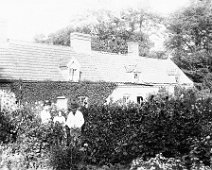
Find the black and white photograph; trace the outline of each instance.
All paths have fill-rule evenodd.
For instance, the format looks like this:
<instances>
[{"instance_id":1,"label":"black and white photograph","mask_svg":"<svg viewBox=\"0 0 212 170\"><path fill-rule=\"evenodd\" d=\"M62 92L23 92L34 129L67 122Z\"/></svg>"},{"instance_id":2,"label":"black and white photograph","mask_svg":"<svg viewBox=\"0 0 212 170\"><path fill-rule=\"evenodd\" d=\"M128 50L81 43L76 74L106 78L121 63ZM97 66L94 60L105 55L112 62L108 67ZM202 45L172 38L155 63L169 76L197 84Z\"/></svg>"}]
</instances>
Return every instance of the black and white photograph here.
<instances>
[{"instance_id":1,"label":"black and white photograph","mask_svg":"<svg viewBox=\"0 0 212 170\"><path fill-rule=\"evenodd\" d=\"M212 0L0 0L0 170L212 170Z\"/></svg>"}]
</instances>

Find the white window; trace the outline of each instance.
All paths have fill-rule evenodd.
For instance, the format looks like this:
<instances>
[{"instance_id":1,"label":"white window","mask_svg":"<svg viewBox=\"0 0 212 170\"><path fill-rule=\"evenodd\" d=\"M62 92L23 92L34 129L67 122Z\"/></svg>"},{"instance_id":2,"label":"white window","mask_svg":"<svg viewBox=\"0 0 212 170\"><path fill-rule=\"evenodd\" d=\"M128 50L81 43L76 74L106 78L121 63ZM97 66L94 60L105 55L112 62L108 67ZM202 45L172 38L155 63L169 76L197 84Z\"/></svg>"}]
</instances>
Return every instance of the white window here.
<instances>
[{"instance_id":1,"label":"white window","mask_svg":"<svg viewBox=\"0 0 212 170\"><path fill-rule=\"evenodd\" d=\"M69 73L70 79L71 81L75 81L75 78L77 73L77 69L70 68Z\"/></svg>"},{"instance_id":2,"label":"white window","mask_svg":"<svg viewBox=\"0 0 212 170\"><path fill-rule=\"evenodd\" d=\"M67 64L67 65L69 69L68 74L69 80L71 81L75 81L73 82L79 81L81 75L80 74L80 66L78 62L74 60L73 60L71 61Z\"/></svg>"}]
</instances>

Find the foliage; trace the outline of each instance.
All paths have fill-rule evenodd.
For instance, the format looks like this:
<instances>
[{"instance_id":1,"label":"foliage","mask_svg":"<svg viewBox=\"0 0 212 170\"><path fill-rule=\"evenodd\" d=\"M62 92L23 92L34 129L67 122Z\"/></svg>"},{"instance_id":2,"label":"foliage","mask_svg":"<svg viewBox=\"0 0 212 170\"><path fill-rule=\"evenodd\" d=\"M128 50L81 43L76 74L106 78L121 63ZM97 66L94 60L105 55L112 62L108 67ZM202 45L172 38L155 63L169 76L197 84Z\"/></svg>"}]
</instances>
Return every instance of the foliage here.
<instances>
[{"instance_id":1,"label":"foliage","mask_svg":"<svg viewBox=\"0 0 212 170\"><path fill-rule=\"evenodd\" d=\"M12 169L12 170L14 169L21 170L23 169L23 165L24 161L23 155L17 153L13 153L12 148L12 146L10 145L0 145L0 169Z\"/></svg>"},{"instance_id":2,"label":"foliage","mask_svg":"<svg viewBox=\"0 0 212 170\"><path fill-rule=\"evenodd\" d=\"M142 108L128 107L111 107L107 108L103 107L97 107L89 108L89 115L85 129L84 135L89 147L88 152L88 162L97 164L118 163L128 163L133 159L141 155L145 159L156 156L156 154L163 153L165 157L182 157L186 155L190 158L190 153L193 149L190 147L197 142L192 139L200 139L212 134L209 130L212 127L210 123L212 119L211 114L211 108L210 99L205 100L203 99L198 100L185 97L184 98L157 100L157 98L144 104ZM209 154L209 150L203 147L199 150L204 150L202 157L196 155L208 165L210 159ZM206 129L206 121L208 126Z\"/></svg>"},{"instance_id":3,"label":"foliage","mask_svg":"<svg viewBox=\"0 0 212 170\"><path fill-rule=\"evenodd\" d=\"M140 55L146 56L149 52L152 42L151 42L147 33L150 29L152 25L155 29L159 24L162 19L154 15L143 10L137 10L127 9L129 10L121 11L120 16L114 15L111 11L103 10L100 12L95 11L91 11L87 14L72 21L69 27L60 30L55 33L49 35L46 39L46 43L51 43L59 45L65 45L70 46L70 32L79 32L93 35L92 42L92 49L99 51L103 51L115 53L127 53L127 49L126 40L134 40L139 41L140 45ZM35 37L35 41L41 43L45 42L43 35L38 35Z\"/></svg>"},{"instance_id":4,"label":"foliage","mask_svg":"<svg viewBox=\"0 0 212 170\"><path fill-rule=\"evenodd\" d=\"M211 45L212 32L211 25L212 27L211 10L211 1L205 0L201 1L197 1L193 2L190 6L176 13L168 20L166 24L168 29L169 38L166 43L167 48L173 52L174 57L173 59L178 66L196 83L201 84L201 89L211 89L211 74L212 70L211 65L211 61L212 43Z\"/></svg>"},{"instance_id":5,"label":"foliage","mask_svg":"<svg viewBox=\"0 0 212 170\"><path fill-rule=\"evenodd\" d=\"M107 97L108 97L115 88L117 86L113 83L100 82L95 83L89 82L81 82L77 83L73 82L56 82L52 81L42 82L27 82L17 81L12 84L12 90L16 95L17 99L22 101L23 102L35 103L37 101L46 101L44 100L56 101L57 97L60 96L64 96L70 99L76 98L79 96L87 96L89 104L98 104L96 103L102 104Z\"/></svg>"},{"instance_id":6,"label":"foliage","mask_svg":"<svg viewBox=\"0 0 212 170\"><path fill-rule=\"evenodd\" d=\"M29 105L23 106L14 112L10 113L6 113L2 114L3 120L0 124L1 130L1 135L4 135L4 139L0 138L1 142L4 142L3 149L3 158L5 155L5 160L2 160L2 166L11 166L16 167L16 164L19 168L18 162L21 158L20 169L39 168L48 168L50 163L49 164L50 156L50 150L58 144L58 139L61 135L64 136L64 132L62 131L60 127L56 126L52 123L45 124L41 124L41 121L39 117L40 106L34 106L27 104ZM8 126L6 128L5 124L6 122Z\"/></svg>"},{"instance_id":7,"label":"foliage","mask_svg":"<svg viewBox=\"0 0 212 170\"><path fill-rule=\"evenodd\" d=\"M0 141L6 143L10 142L11 140L11 133L14 128L15 127L12 127L9 121L9 118L5 116L6 115L2 112L0 112L0 130L1 132L0 137Z\"/></svg>"},{"instance_id":8,"label":"foliage","mask_svg":"<svg viewBox=\"0 0 212 170\"><path fill-rule=\"evenodd\" d=\"M49 167L49 164L56 169L69 168L74 165L89 169L89 165L94 169L114 169L123 168L137 158L143 158L136 166L132 165L133 169L142 167L147 169L154 165L155 167L163 166L170 169L177 166L189 168L193 166L210 166L210 151L212 142L211 138L212 124L212 98L199 98L194 91L182 91L178 90L175 98L169 97L161 98L157 96L155 96L141 106L131 104L123 106L111 105L93 105L83 111L83 113L87 112L87 116L85 116L85 125L82 134L82 145L75 147L66 146L66 131L61 126L50 121L48 124L42 124L39 118L40 105L27 104L15 112L2 114L2 120L7 120L0 122L0 127L4 126L4 122L13 130L8 132L8 136L5 143L9 141L4 149L5 157L14 157L10 155L19 155L20 159L23 159L22 164L23 169L31 167ZM4 161L4 165L10 164L10 161ZM14 139L10 138L12 132L14 133ZM166 157L156 156L161 153ZM5 131L10 128L3 128ZM161 93L163 97L165 94ZM12 161L16 165L15 161Z\"/></svg>"},{"instance_id":9,"label":"foliage","mask_svg":"<svg viewBox=\"0 0 212 170\"><path fill-rule=\"evenodd\" d=\"M78 149L80 148L74 147L68 146L68 147L64 145L60 145L55 147L54 147L51 152L51 159L50 163L52 167L58 170L68 169L72 168L75 169L79 166L85 166L83 164L84 153L83 152ZM81 162L81 165L80 164Z\"/></svg>"},{"instance_id":10,"label":"foliage","mask_svg":"<svg viewBox=\"0 0 212 170\"><path fill-rule=\"evenodd\" d=\"M154 169L161 170L183 170L187 168L183 165L183 161L179 159L173 158L166 158L161 154L157 154L154 158L148 159L150 160L145 161L141 158L136 158L138 159L133 160L130 170L150 170L154 168ZM209 170L210 168L209 166L205 166L202 164L196 165L198 164L193 164L191 168L191 170Z\"/></svg>"}]
</instances>

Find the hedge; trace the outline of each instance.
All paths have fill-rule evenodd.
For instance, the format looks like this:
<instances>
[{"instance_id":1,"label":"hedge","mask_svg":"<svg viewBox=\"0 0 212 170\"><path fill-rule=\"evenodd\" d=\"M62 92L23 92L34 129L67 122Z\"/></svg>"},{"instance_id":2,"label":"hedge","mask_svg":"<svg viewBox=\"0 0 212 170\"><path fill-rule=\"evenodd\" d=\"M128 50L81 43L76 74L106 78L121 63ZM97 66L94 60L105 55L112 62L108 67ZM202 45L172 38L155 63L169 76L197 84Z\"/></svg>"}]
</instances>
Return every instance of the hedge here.
<instances>
[{"instance_id":1,"label":"hedge","mask_svg":"<svg viewBox=\"0 0 212 170\"><path fill-rule=\"evenodd\" d=\"M210 150L212 143L211 137L212 133L212 99L196 100L187 99L175 99L156 101L155 100L145 103L140 109L135 107L107 107L109 108L101 107L91 107L88 111L89 114L84 134L85 140L89 142L88 162L97 164L118 163L123 163L125 164L130 162L137 157L142 157L146 160L158 154L162 153L165 157L184 158L189 161L193 157L197 157L199 161L203 161L204 164L209 165L210 163Z\"/></svg>"},{"instance_id":2,"label":"hedge","mask_svg":"<svg viewBox=\"0 0 212 170\"><path fill-rule=\"evenodd\" d=\"M53 100L55 101L58 96L64 96L68 98L75 98L79 96L87 96L90 104L98 104L103 103L105 99L109 96L116 87L117 86L113 83L101 82L73 82L51 81L44 81L40 82L38 81L34 82L26 81L14 81L14 82L3 84L2 82L1 87L9 87L16 95L18 100L20 100L23 102L27 102L32 103L30 102L49 100Z\"/></svg>"},{"instance_id":3,"label":"hedge","mask_svg":"<svg viewBox=\"0 0 212 170\"><path fill-rule=\"evenodd\" d=\"M192 163L199 164L202 162L206 165L210 165L210 152L212 144L212 98L202 99L197 99L193 93L177 98L169 98L161 99L156 97L145 103L140 107L133 104L125 106L109 105L108 106L92 105L86 110L87 114L83 134L83 143L87 143L86 152L79 156L77 151L74 150L76 156L83 159L85 164L98 165L122 164L126 165L130 163L135 159L140 157L145 161L161 153L167 158L175 158L180 160L185 167L190 168ZM34 110L25 107L22 111L12 113L13 119L4 119L9 121L7 125L0 122L1 126L8 126L10 123L12 131L16 130L16 141L20 141L20 146L15 148L21 148L27 155L32 152L36 157L35 151L40 148L37 142L44 140L48 143L47 147L52 148L51 157L55 167L60 167L64 165L70 166L70 154L74 151L65 146L58 147L55 143L57 137L55 127L51 125L44 127L38 121ZM7 133L4 134L7 136L1 136L2 140L8 141ZM2 119L8 115L2 113ZM14 129L18 124L20 128ZM77 163L82 160L76 160Z\"/></svg>"}]
</instances>

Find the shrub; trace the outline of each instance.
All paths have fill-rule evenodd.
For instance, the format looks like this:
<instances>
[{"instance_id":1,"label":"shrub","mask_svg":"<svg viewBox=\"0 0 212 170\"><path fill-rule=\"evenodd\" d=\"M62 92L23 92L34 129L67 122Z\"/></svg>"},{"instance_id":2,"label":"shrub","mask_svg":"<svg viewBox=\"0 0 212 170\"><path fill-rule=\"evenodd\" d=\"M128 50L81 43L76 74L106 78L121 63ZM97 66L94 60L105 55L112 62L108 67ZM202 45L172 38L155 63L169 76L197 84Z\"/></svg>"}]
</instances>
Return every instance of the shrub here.
<instances>
[{"instance_id":1,"label":"shrub","mask_svg":"<svg viewBox=\"0 0 212 170\"><path fill-rule=\"evenodd\" d=\"M14 153L13 151L13 147L14 149L13 145L9 144L11 145L0 145L0 169L8 169L15 170L15 169L19 170L23 170L24 164L24 157L23 155L19 153Z\"/></svg>"},{"instance_id":2,"label":"shrub","mask_svg":"<svg viewBox=\"0 0 212 170\"><path fill-rule=\"evenodd\" d=\"M60 127L56 126L52 123L45 124L41 124L41 120L39 118L38 112L38 108L28 104L17 110L11 113L1 113L1 116L5 119L1 119L0 124L4 133L1 133L0 140L7 144L10 149L7 155L9 162L5 162L7 163L16 165L15 159L13 160L17 155L23 159L21 167L23 169L43 167L49 167L50 151L54 146L58 145L58 140L59 135L64 136L64 132L62 131Z\"/></svg>"},{"instance_id":3,"label":"shrub","mask_svg":"<svg viewBox=\"0 0 212 170\"><path fill-rule=\"evenodd\" d=\"M176 158L169 164L175 165L180 158L182 166L188 168L194 165L201 165L201 162L206 165L210 164L211 133L212 127L212 101L210 98L204 99L198 99L192 91L182 97L181 94L174 98L158 98L157 96L152 98L141 106L132 104L124 106L112 104L107 106L93 105L86 109L84 108L83 112L86 113L85 120L85 125L83 129L83 136L84 152L80 151L80 147L66 147L64 130L59 126L52 123L46 124L41 124L38 114L39 107L28 104L22 108L11 113L1 113L3 122L0 120L0 127L10 127L10 130L4 132L6 137L1 139L6 141L13 142L13 153L21 153L24 159L24 167L28 167L31 164L40 164L44 166L48 166L44 163L39 162L43 160L49 160L51 165L56 169L69 168L80 164L95 165L100 168L103 164L107 167L115 167L116 164L122 164L126 165L136 158L141 157L143 162L147 162L158 154L162 153L166 158L165 164L170 162L169 158ZM14 141L10 139L14 132Z\"/></svg>"},{"instance_id":4,"label":"shrub","mask_svg":"<svg viewBox=\"0 0 212 170\"><path fill-rule=\"evenodd\" d=\"M145 161L141 158L136 158L138 159L133 160L130 170L149 170L153 169L162 170L185 170L186 168L184 164L183 160L175 158L166 158L161 154L157 154L154 158L148 159L150 160ZM193 163L190 168L190 170L210 170L210 168L209 166L205 166L202 164L197 164Z\"/></svg>"},{"instance_id":5,"label":"shrub","mask_svg":"<svg viewBox=\"0 0 212 170\"><path fill-rule=\"evenodd\" d=\"M137 107L125 107L117 106L101 107L97 106L88 108L88 117L85 128L84 135L89 147L87 159L88 163L102 164L115 163L122 163L126 164L139 156L143 157L145 160L155 156L157 154L161 153L167 157L180 157L187 156L191 159L192 146L197 143L193 139L200 139L211 134L211 127L212 116L211 111L212 107L211 103L211 99L203 100L195 100L195 98L191 99L187 97L173 99L173 98L161 100L154 100L146 102L141 108ZM208 148L206 152L196 156L201 160L208 165L210 159L209 154L210 154Z\"/></svg>"},{"instance_id":6,"label":"shrub","mask_svg":"<svg viewBox=\"0 0 212 170\"><path fill-rule=\"evenodd\" d=\"M79 164L80 162L82 166L83 164L82 159L83 161L84 154L83 152L79 150L79 148L72 147L68 147L64 145L60 145L62 146L57 146L52 149L51 154L50 163L53 168L57 170L70 169L70 168L75 169L77 169L78 165L79 166L81 165Z\"/></svg>"}]
</instances>

